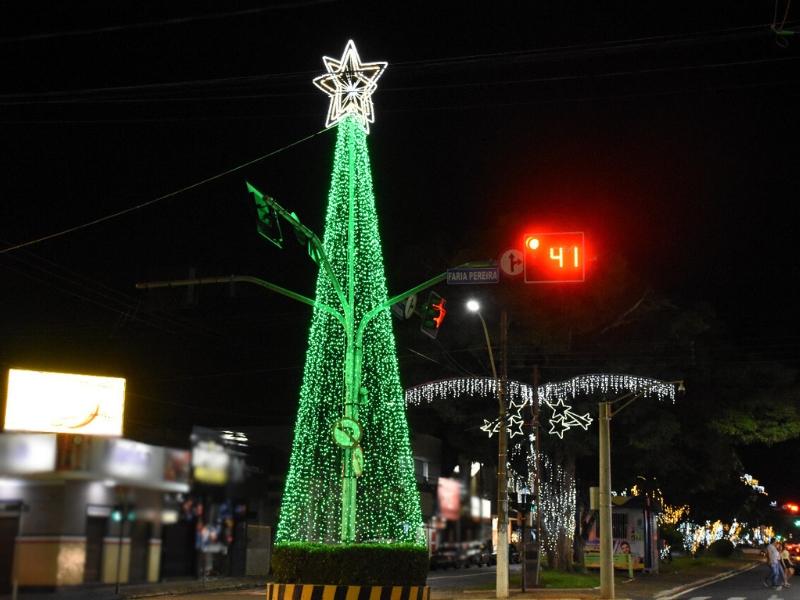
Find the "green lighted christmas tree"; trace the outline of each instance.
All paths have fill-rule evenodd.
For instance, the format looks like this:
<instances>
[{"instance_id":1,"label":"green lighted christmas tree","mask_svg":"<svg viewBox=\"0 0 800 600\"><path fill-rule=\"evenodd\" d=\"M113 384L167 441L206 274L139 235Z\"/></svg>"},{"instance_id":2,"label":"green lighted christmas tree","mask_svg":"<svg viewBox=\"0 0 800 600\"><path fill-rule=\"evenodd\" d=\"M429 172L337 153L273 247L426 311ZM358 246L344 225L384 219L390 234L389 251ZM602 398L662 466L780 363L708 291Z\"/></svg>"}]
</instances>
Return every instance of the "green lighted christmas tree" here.
<instances>
[{"instance_id":1,"label":"green lighted christmas tree","mask_svg":"<svg viewBox=\"0 0 800 600\"><path fill-rule=\"evenodd\" d=\"M342 321L316 307L313 312L291 457L277 532L277 542L356 542L403 543L424 544L421 514L391 320L388 309L380 311L363 326L362 359L349 360L358 344L358 326L369 312L387 301L387 290L366 138L369 122L373 121L371 95L386 63L361 63L351 40L341 60L324 58L328 73L314 80L332 98L327 125L337 124L337 135L323 241L323 248L339 290L324 268L318 274L315 302L342 310ZM345 384L350 375L355 383L350 387Z\"/></svg>"}]
</instances>

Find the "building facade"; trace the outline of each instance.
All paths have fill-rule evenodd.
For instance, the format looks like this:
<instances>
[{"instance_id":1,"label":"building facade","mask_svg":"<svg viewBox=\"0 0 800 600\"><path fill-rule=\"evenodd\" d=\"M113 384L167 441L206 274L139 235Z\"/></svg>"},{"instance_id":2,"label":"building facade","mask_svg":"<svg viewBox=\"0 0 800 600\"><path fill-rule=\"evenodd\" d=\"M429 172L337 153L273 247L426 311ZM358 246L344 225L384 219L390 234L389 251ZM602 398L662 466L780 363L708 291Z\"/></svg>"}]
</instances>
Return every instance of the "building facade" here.
<instances>
[{"instance_id":1,"label":"building facade","mask_svg":"<svg viewBox=\"0 0 800 600\"><path fill-rule=\"evenodd\" d=\"M165 534L178 520L181 499L189 490L190 451L154 446L124 439L64 434L1 433L0 441L0 547L12 549L0 555L0 586L8 590L14 581L21 587L47 588L96 583L154 582L160 579Z\"/></svg>"}]
</instances>

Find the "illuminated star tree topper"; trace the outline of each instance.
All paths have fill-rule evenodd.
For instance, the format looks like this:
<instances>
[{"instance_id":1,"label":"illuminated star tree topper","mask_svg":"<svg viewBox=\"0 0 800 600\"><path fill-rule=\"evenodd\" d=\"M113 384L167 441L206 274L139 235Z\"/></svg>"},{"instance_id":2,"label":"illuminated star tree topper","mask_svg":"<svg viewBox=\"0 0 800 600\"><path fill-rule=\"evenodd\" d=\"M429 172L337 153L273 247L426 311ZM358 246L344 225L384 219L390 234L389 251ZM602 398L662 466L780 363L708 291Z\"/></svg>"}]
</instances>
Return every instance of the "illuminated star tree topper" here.
<instances>
[{"instance_id":1,"label":"illuminated star tree topper","mask_svg":"<svg viewBox=\"0 0 800 600\"><path fill-rule=\"evenodd\" d=\"M374 112L372 95L377 88L377 81L387 67L387 62L361 62L353 40L349 40L340 60L325 56L323 60L327 73L317 77L312 82L329 96L330 102L325 127L330 127L340 122L349 115L354 116L368 134L369 124L374 122Z\"/></svg>"}]
</instances>

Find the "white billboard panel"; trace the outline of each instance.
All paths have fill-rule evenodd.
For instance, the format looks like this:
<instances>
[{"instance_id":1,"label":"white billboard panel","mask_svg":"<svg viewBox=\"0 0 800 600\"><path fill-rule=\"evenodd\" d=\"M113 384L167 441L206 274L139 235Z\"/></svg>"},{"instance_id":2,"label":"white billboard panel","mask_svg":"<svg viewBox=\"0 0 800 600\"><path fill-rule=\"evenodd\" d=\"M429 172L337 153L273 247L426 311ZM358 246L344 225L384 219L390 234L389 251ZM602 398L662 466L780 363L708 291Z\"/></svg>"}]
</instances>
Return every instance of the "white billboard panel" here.
<instances>
[{"instance_id":1,"label":"white billboard panel","mask_svg":"<svg viewBox=\"0 0 800 600\"><path fill-rule=\"evenodd\" d=\"M106 377L15 369L9 369L4 427L6 431L28 431L113 436L122 436L123 418L126 380L122 378Z\"/></svg>"}]
</instances>

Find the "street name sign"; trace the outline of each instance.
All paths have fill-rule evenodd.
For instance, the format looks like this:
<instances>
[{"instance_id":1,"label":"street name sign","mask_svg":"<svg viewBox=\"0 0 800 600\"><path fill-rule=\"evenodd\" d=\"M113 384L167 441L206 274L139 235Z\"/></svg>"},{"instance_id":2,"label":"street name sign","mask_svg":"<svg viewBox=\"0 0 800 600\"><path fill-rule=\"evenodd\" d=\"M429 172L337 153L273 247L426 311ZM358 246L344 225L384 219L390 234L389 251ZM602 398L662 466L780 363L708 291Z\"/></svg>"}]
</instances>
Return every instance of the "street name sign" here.
<instances>
[{"instance_id":1,"label":"street name sign","mask_svg":"<svg viewBox=\"0 0 800 600\"><path fill-rule=\"evenodd\" d=\"M499 269L496 267L460 267L447 270L447 284L450 285L491 284L495 284L499 283Z\"/></svg>"}]
</instances>

